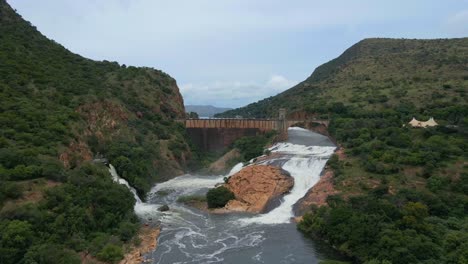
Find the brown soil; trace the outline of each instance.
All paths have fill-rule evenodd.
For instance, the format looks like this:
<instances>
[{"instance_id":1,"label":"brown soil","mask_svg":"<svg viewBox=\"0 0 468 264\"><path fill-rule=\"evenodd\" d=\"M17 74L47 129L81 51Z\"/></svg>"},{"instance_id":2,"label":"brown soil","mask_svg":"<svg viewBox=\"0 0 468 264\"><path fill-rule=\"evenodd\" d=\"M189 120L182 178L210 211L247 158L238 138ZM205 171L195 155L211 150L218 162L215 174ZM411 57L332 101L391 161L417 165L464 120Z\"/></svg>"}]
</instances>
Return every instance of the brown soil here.
<instances>
[{"instance_id":1,"label":"brown soil","mask_svg":"<svg viewBox=\"0 0 468 264\"><path fill-rule=\"evenodd\" d=\"M146 226L141 226L138 236L141 240L141 243L137 246L132 246L127 254L125 254L124 259L118 264L139 264L145 262L152 262L152 259L144 259L143 256L148 253L152 252L156 249L157 245L157 240L159 236L161 231L160 227L153 227L144 225Z\"/></svg>"}]
</instances>

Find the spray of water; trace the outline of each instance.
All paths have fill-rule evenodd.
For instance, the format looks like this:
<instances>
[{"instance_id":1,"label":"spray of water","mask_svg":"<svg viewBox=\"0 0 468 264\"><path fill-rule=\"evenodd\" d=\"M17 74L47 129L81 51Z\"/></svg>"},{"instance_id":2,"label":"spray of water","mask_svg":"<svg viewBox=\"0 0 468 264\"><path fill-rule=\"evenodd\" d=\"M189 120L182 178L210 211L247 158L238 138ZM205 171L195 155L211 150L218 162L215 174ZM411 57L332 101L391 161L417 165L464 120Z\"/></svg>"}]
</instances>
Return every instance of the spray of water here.
<instances>
[{"instance_id":1,"label":"spray of water","mask_svg":"<svg viewBox=\"0 0 468 264\"><path fill-rule=\"evenodd\" d=\"M308 190L316 184L320 178L320 175L329 157L333 154L335 147L325 146L307 146L288 143L279 143L270 148L270 151L280 153L287 156L287 160L282 166L283 169L289 172L294 179L294 185L290 193L285 196L280 206L265 214L256 217L239 219L239 221L244 224L275 224L288 223L294 215L293 210L293 205L306 194Z\"/></svg>"}]
</instances>

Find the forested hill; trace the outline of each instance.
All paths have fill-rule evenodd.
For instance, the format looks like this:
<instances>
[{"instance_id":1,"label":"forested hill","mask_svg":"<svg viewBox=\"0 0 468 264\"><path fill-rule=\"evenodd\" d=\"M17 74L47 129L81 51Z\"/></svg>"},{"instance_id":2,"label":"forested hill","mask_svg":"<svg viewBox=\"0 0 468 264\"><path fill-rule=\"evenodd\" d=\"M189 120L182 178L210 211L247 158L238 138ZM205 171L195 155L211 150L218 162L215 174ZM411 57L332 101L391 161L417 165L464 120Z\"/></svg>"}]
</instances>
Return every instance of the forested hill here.
<instances>
[{"instance_id":1,"label":"forested hill","mask_svg":"<svg viewBox=\"0 0 468 264\"><path fill-rule=\"evenodd\" d=\"M138 189L140 195L144 194L154 182L181 172L190 154L184 135L184 127L174 122L173 118L182 118L185 114L182 98L174 79L161 71L148 68L127 67L114 62L101 62L93 61L72 53L52 40L46 38L29 23L23 20L4 0L0 0L0 263L78 263L76 252L87 252L106 260L121 256L121 243L131 239L137 226L133 210L134 199L126 188L113 183L105 166L90 162L97 157L107 157L122 176Z\"/></svg>"},{"instance_id":2,"label":"forested hill","mask_svg":"<svg viewBox=\"0 0 468 264\"><path fill-rule=\"evenodd\" d=\"M241 108L226 112L219 116L269 117L277 115L278 107L287 108L292 115L296 110L310 117L330 118L329 132L344 150L344 154L330 158L328 168L333 171L332 185L336 194L327 197L328 206L312 207L299 224L299 229L310 236L322 238L356 263L468 263L468 81L468 38L437 40L369 39L361 41L346 51L339 57L317 68L307 80L281 94ZM433 116L439 126L427 128L413 128L407 124L414 117L425 122Z\"/></svg>"},{"instance_id":3,"label":"forested hill","mask_svg":"<svg viewBox=\"0 0 468 264\"><path fill-rule=\"evenodd\" d=\"M401 103L408 103L418 107L432 105L448 102L452 104L459 104L463 102L468 76L468 38L423 40L374 38L363 40L349 48L340 56L318 67L309 78L290 89L276 96L270 97L244 107L228 111L216 116L221 117L232 117L238 115L246 117L269 117L277 115L278 108L282 107L287 108L290 112L305 110L309 112L320 113L328 112L328 108L334 103L340 102L346 105L374 109L397 106Z\"/></svg>"}]
</instances>

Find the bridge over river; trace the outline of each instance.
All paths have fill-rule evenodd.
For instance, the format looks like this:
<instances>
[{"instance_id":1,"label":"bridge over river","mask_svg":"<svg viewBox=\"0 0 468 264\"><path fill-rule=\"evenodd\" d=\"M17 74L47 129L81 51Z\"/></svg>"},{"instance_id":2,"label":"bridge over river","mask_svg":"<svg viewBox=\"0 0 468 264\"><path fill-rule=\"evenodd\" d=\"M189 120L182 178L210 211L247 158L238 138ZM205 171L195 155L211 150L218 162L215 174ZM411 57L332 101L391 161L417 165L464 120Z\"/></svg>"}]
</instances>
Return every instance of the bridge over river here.
<instances>
[{"instance_id":1,"label":"bridge over river","mask_svg":"<svg viewBox=\"0 0 468 264\"><path fill-rule=\"evenodd\" d=\"M287 129L292 126L299 125L305 125L306 123L328 127L329 121L327 120L308 119L298 120L286 120L285 110L280 110L279 119L254 119L232 118L195 119L178 120L179 122L183 122L192 141L202 149L210 151L220 151L224 149L234 142L235 140L244 136L255 136L269 131L276 130L280 134L287 135Z\"/></svg>"}]
</instances>

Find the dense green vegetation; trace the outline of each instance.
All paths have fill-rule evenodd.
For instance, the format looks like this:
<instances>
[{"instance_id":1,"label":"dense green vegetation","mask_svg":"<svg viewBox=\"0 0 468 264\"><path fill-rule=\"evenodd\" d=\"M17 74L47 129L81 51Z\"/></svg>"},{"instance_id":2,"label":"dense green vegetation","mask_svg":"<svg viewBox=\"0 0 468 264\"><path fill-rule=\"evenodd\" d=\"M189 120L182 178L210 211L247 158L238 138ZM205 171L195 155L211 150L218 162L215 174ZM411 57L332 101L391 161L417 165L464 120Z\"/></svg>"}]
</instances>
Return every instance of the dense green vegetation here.
<instances>
[{"instance_id":1,"label":"dense green vegetation","mask_svg":"<svg viewBox=\"0 0 468 264\"><path fill-rule=\"evenodd\" d=\"M214 188L209 190L206 195L206 199L208 206L208 208L217 208L224 207L227 203L230 200L235 199L234 195L230 190L223 186L219 186L221 187Z\"/></svg>"},{"instance_id":2,"label":"dense green vegetation","mask_svg":"<svg viewBox=\"0 0 468 264\"><path fill-rule=\"evenodd\" d=\"M264 134L262 134L255 136L243 137L239 139L234 142L232 148L238 149L241 155L242 162L246 162L252 159L264 154L265 147L272 142L277 134L277 131L269 131Z\"/></svg>"},{"instance_id":3,"label":"dense green vegetation","mask_svg":"<svg viewBox=\"0 0 468 264\"><path fill-rule=\"evenodd\" d=\"M306 216L299 227L306 233L323 238L343 252L361 262L373 260L383 261L387 260L393 263L465 263L468 259L468 247L466 234L468 225L468 167L464 162L467 156L468 144L466 140L468 124L464 118L468 111L466 107L449 106L435 109L425 109L445 119L441 123L453 121L458 127L439 126L434 128L418 129L401 126L403 120L407 120L410 115L411 108L381 111L364 111L351 107L343 107L340 113L335 113L329 128L332 135L344 146L349 157L341 161L335 156L330 159L329 165L335 172L334 183L347 196L354 193L363 193L345 200L339 197L330 197L329 207L323 207Z\"/></svg>"},{"instance_id":4,"label":"dense green vegetation","mask_svg":"<svg viewBox=\"0 0 468 264\"><path fill-rule=\"evenodd\" d=\"M339 57L317 68L309 78L295 87L279 95L242 108L226 112L222 116L238 115L260 117L276 116L277 108L286 107L291 115L296 111L320 118L330 118L329 132L345 150L346 156L340 160L337 155L331 158L328 165L334 172L334 184L341 194L328 198L329 207L312 208L298 227L305 233L325 240L356 262L377 263L466 263L468 259L467 229L468 225L468 168L466 164L468 145L468 104L467 100L468 82L468 38L444 40L417 40L371 39L362 41L349 49ZM440 126L430 128L413 128L407 125L412 117L425 121L433 116Z\"/></svg>"},{"instance_id":5,"label":"dense green vegetation","mask_svg":"<svg viewBox=\"0 0 468 264\"><path fill-rule=\"evenodd\" d=\"M215 116L220 117L233 117L237 115L256 118L267 117L278 117L278 108L286 108L289 112L302 111L327 117L328 106L335 102L340 102L346 105L351 105L368 110L394 108L401 103L407 103L414 104L417 109L421 109L422 114L428 114L421 107L431 104L435 106L442 104L461 105L466 104L466 84L468 77L466 66L468 58L468 38L452 39L419 40L405 39L382 39L366 39L356 44L347 50L340 56L318 67L309 78L290 89L276 96L270 97L244 107L224 112Z\"/></svg>"},{"instance_id":6,"label":"dense green vegetation","mask_svg":"<svg viewBox=\"0 0 468 264\"><path fill-rule=\"evenodd\" d=\"M134 198L126 188L112 182L107 169L102 166L86 162L96 157L107 157L121 175L143 195L155 181L161 180L170 175L173 169L181 169L190 155L183 126L172 120L184 117L183 103L174 79L162 72L154 69L130 67L113 62L96 62L72 53L60 45L44 36L12 10L5 0L0 0L0 263L80 263L77 252L88 252L102 260L114 262L122 256L122 244L131 240L138 226L133 210ZM26 186L37 186L37 190Z\"/></svg>"},{"instance_id":7,"label":"dense green vegetation","mask_svg":"<svg viewBox=\"0 0 468 264\"><path fill-rule=\"evenodd\" d=\"M360 262L372 263L372 261L392 263L466 263L468 259L468 224L466 210L466 202L457 198L458 184L464 184L467 188L468 174L464 174L462 179L452 183L448 189L453 190L455 194L447 193L434 194L416 190L404 189L393 195L388 193L388 186L382 185L365 195L353 197L346 201L338 197L329 197L329 207L315 208L312 213L305 214L303 221L299 225L299 229L312 236L323 238L335 246L342 252L354 258ZM456 201L451 201L454 197Z\"/></svg>"},{"instance_id":8,"label":"dense green vegetation","mask_svg":"<svg viewBox=\"0 0 468 264\"><path fill-rule=\"evenodd\" d=\"M87 251L98 257L104 256L111 246L120 248L123 243L131 240L139 225L133 211L134 199L131 193L124 186L113 183L106 168L90 164L86 164L78 168L67 171L65 176L67 180L60 186L47 191L43 200L35 204L27 204L18 208L16 206L4 207L0 214L0 263L65 263L59 261L69 259L70 263L81 263L73 260L79 259L77 252ZM52 257L57 259L53 261L49 262ZM56 251L51 255L52 248Z\"/></svg>"}]
</instances>

